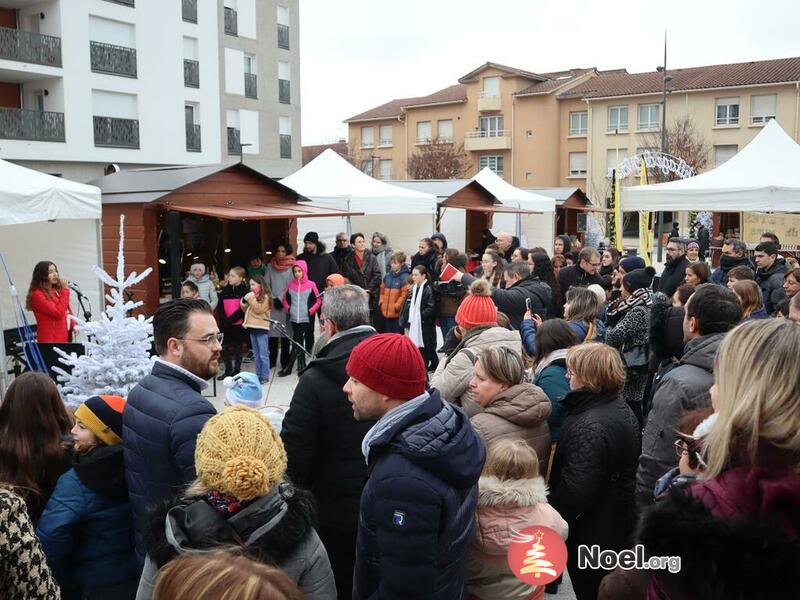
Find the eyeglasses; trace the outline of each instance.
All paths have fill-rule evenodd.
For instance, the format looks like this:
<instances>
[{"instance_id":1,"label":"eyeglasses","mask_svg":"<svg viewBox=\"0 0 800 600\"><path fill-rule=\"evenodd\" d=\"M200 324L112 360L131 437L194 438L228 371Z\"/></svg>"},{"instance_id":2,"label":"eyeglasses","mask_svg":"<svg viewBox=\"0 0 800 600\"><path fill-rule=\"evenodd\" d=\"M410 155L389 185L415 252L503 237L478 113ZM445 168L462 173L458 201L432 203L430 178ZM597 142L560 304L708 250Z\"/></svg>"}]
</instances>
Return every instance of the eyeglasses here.
<instances>
[{"instance_id":1,"label":"eyeglasses","mask_svg":"<svg viewBox=\"0 0 800 600\"><path fill-rule=\"evenodd\" d=\"M222 344L224 338L224 334L221 332L217 332L219 333L209 335L202 338L175 338L185 341L194 341L202 343L209 347L213 347L215 343Z\"/></svg>"},{"instance_id":2,"label":"eyeglasses","mask_svg":"<svg viewBox=\"0 0 800 600\"><path fill-rule=\"evenodd\" d=\"M598 267L602 264L599 262L589 262L590 266L594 267Z\"/></svg>"}]
</instances>

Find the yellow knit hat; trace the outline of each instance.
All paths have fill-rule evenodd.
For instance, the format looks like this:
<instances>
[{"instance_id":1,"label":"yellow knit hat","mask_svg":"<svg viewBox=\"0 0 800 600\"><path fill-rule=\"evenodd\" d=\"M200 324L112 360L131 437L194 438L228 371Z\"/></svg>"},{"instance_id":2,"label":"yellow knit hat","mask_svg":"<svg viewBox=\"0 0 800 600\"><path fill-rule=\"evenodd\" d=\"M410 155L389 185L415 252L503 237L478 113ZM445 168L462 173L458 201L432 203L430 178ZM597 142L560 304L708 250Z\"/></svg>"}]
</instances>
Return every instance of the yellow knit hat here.
<instances>
[{"instance_id":1,"label":"yellow knit hat","mask_svg":"<svg viewBox=\"0 0 800 600\"><path fill-rule=\"evenodd\" d=\"M202 483L213 490L230 494L241 500L249 500L263 495L282 480L287 466L287 456L280 436L268 419L254 409L240 405L228 408L208 421L197 438L195 457L196 472Z\"/></svg>"}]
</instances>

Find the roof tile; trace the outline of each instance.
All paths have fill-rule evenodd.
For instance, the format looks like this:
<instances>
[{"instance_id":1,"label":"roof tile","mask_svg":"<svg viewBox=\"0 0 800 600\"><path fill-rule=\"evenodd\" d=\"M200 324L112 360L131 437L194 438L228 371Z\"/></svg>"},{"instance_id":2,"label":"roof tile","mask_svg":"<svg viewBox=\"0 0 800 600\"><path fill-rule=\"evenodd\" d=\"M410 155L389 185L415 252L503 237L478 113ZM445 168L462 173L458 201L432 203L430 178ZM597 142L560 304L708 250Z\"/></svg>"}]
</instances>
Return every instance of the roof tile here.
<instances>
[{"instance_id":1,"label":"roof tile","mask_svg":"<svg viewBox=\"0 0 800 600\"><path fill-rule=\"evenodd\" d=\"M424 105L451 102L466 102L466 86L462 84L456 84L424 96L401 99L396 99L349 118L344 121L345 123L386 118L399 117L403 108Z\"/></svg>"}]
</instances>

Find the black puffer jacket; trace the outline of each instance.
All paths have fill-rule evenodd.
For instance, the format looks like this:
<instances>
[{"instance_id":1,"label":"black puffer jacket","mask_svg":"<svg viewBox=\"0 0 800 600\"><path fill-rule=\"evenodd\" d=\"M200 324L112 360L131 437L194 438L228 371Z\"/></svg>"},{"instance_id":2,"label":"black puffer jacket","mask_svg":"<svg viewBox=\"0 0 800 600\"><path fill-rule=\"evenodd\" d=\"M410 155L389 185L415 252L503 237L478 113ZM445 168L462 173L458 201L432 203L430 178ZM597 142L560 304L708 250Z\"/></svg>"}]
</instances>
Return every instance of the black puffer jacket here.
<instances>
[{"instance_id":1,"label":"black puffer jacket","mask_svg":"<svg viewBox=\"0 0 800 600\"><path fill-rule=\"evenodd\" d=\"M787 271L787 265L783 262L776 260L770 268L765 270L760 268L756 270L755 278L761 290L764 307L766 310L767 314L773 314L780 304L786 298L786 294L783 285L784 276Z\"/></svg>"},{"instance_id":2,"label":"black puffer jacket","mask_svg":"<svg viewBox=\"0 0 800 600\"><path fill-rule=\"evenodd\" d=\"M353 348L363 340L375 334L371 327L364 326L345 331L343 336L327 343L302 373L283 421L281 435L287 453L289 477L296 484L313 492L318 508L322 528L353 532L357 529L359 502L367 469L361 449L362 439L375 421L355 421L352 406L342 388L348 378L345 367Z\"/></svg>"},{"instance_id":3,"label":"black puffer jacket","mask_svg":"<svg viewBox=\"0 0 800 600\"><path fill-rule=\"evenodd\" d=\"M552 296L552 292L549 286L541 282L538 277L531 275L504 289L496 288L491 291L491 297L498 309L509 317L511 327L518 330L527 309L525 299L530 298L532 311L545 315L550 304ZM476 278L468 274L464 274L461 281L468 288Z\"/></svg>"},{"instance_id":4,"label":"black puffer jacket","mask_svg":"<svg viewBox=\"0 0 800 600\"><path fill-rule=\"evenodd\" d=\"M598 545L603 549L620 549L629 547L636 522L634 495L635 472L640 448L637 420L628 405L615 393L592 393L581 389L570 393L562 399L569 412L561 427L550 479L550 503L569 524L568 546L572 555L579 544Z\"/></svg>"},{"instance_id":5,"label":"black puffer jacket","mask_svg":"<svg viewBox=\"0 0 800 600\"><path fill-rule=\"evenodd\" d=\"M370 305L374 304L377 305L381 280L381 272L376 258L369 249L364 251L362 265L359 267L355 257L355 252L348 254L342 262L342 275L349 280L349 282L362 288L370 293Z\"/></svg>"},{"instance_id":6,"label":"black puffer jacket","mask_svg":"<svg viewBox=\"0 0 800 600\"><path fill-rule=\"evenodd\" d=\"M570 266L561 268L557 278L563 298L570 287L587 287L592 284L602 285L603 279L599 274L591 275L582 269L577 264Z\"/></svg>"}]
</instances>

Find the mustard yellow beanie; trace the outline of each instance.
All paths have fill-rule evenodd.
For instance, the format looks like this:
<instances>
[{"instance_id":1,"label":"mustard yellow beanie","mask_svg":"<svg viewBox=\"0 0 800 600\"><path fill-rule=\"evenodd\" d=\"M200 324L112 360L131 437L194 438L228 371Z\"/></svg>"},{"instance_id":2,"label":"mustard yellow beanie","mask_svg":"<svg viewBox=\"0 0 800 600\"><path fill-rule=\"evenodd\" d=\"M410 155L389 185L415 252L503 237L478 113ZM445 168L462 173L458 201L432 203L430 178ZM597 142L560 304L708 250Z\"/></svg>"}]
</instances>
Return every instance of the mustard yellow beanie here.
<instances>
[{"instance_id":1,"label":"mustard yellow beanie","mask_svg":"<svg viewBox=\"0 0 800 600\"><path fill-rule=\"evenodd\" d=\"M213 417L206 423L197 439L195 458L197 476L204 485L211 489L232 495L240 500L249 500L263 495L283 479L287 465L286 453L280 436L268 419L252 408L241 406L233 406Z\"/></svg>"}]
</instances>

